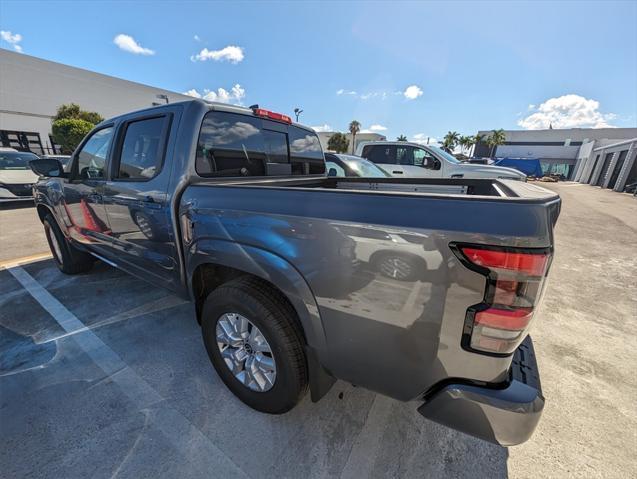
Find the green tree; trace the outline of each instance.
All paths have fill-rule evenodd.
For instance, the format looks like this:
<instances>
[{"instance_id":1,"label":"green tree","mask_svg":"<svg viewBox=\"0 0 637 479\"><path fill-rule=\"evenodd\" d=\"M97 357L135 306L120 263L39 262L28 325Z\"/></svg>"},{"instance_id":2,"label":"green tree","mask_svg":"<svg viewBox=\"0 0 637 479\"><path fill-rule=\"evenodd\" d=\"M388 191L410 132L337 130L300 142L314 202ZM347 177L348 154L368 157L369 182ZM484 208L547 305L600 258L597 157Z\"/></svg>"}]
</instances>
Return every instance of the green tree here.
<instances>
[{"instance_id":1,"label":"green tree","mask_svg":"<svg viewBox=\"0 0 637 479\"><path fill-rule=\"evenodd\" d=\"M361 128L361 124L358 121L354 120L350 122L349 127L349 132L351 133L352 137L352 154L354 154L354 150L356 146L355 138L358 133L359 133Z\"/></svg>"},{"instance_id":2,"label":"green tree","mask_svg":"<svg viewBox=\"0 0 637 479\"><path fill-rule=\"evenodd\" d=\"M338 153L346 153L348 149L349 145L349 141L344 133L335 133L329 138L328 143L328 150L334 151Z\"/></svg>"},{"instance_id":3,"label":"green tree","mask_svg":"<svg viewBox=\"0 0 637 479\"><path fill-rule=\"evenodd\" d=\"M55 116L52 119L52 134L54 142L62 146L62 152L68 154L72 153L85 136L92 130L95 125L103 121L103 117L99 113L82 110L78 104L70 103L59 106Z\"/></svg>"},{"instance_id":4,"label":"green tree","mask_svg":"<svg viewBox=\"0 0 637 479\"><path fill-rule=\"evenodd\" d=\"M398 136L396 140L398 141L405 142L407 141L407 137L405 135L401 134L402 135Z\"/></svg>"},{"instance_id":5,"label":"green tree","mask_svg":"<svg viewBox=\"0 0 637 479\"><path fill-rule=\"evenodd\" d=\"M449 131L443 139L442 146L445 150L451 153L457 145L461 136L457 132L453 131Z\"/></svg>"},{"instance_id":6,"label":"green tree","mask_svg":"<svg viewBox=\"0 0 637 479\"><path fill-rule=\"evenodd\" d=\"M72 153L86 135L92 130L95 125L88 121L77 118L65 118L53 121L52 132L53 140L62 147L62 153L68 154Z\"/></svg>"},{"instance_id":7,"label":"green tree","mask_svg":"<svg viewBox=\"0 0 637 479\"><path fill-rule=\"evenodd\" d=\"M493 158L497 146L504 144L506 140L506 136L503 129L499 129L497 130L493 130L487 139L487 144L491 147L490 154L490 158Z\"/></svg>"},{"instance_id":8,"label":"green tree","mask_svg":"<svg viewBox=\"0 0 637 479\"><path fill-rule=\"evenodd\" d=\"M95 125L103 121L103 117L96 112L82 110L78 104L72 103L68 104L64 104L59 107L56 114L51 121L55 121L65 119L82 119Z\"/></svg>"}]
</instances>

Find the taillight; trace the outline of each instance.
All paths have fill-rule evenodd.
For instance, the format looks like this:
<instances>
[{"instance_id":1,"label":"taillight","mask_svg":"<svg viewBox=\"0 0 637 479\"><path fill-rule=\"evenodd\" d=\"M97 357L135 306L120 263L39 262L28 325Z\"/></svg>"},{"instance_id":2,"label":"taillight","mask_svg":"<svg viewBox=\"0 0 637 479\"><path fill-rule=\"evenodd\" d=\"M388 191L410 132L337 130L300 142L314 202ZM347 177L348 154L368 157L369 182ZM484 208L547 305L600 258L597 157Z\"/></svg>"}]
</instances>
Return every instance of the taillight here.
<instances>
[{"instance_id":1,"label":"taillight","mask_svg":"<svg viewBox=\"0 0 637 479\"><path fill-rule=\"evenodd\" d=\"M253 113L257 116L279 121L290 124L293 122L289 116L283 114L270 111L265 109L259 108L254 108Z\"/></svg>"},{"instance_id":2,"label":"taillight","mask_svg":"<svg viewBox=\"0 0 637 479\"><path fill-rule=\"evenodd\" d=\"M487 277L487 285L482 303L471 306L467 311L463 336L463 345L468 349L490 353L507 355L515 351L527 334L533 315L534 309L539 301L552 256L550 249L524 249L469 245L451 245L455 253L468 268Z\"/></svg>"}]
</instances>

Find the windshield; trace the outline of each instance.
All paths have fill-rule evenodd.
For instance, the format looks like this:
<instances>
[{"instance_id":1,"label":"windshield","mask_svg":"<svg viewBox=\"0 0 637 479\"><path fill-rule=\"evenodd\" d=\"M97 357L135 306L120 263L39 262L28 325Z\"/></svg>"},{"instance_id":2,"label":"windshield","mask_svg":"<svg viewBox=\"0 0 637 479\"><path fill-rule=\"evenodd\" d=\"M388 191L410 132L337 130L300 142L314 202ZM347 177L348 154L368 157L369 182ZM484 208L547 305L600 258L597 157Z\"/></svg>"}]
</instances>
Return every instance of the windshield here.
<instances>
[{"instance_id":1,"label":"windshield","mask_svg":"<svg viewBox=\"0 0 637 479\"><path fill-rule=\"evenodd\" d=\"M340 157L344 163L360 177L389 177L390 175L380 168L371 162L362 158L342 155Z\"/></svg>"},{"instance_id":2,"label":"windshield","mask_svg":"<svg viewBox=\"0 0 637 479\"><path fill-rule=\"evenodd\" d=\"M455 164L459 164L462 162L449 153L438 147L429 145L427 146L436 152L434 153L436 153L443 157L450 162Z\"/></svg>"},{"instance_id":3,"label":"windshield","mask_svg":"<svg viewBox=\"0 0 637 479\"><path fill-rule=\"evenodd\" d=\"M35 154L31 153L17 152L0 152L0 170L30 170L29 162L38 158Z\"/></svg>"}]
</instances>

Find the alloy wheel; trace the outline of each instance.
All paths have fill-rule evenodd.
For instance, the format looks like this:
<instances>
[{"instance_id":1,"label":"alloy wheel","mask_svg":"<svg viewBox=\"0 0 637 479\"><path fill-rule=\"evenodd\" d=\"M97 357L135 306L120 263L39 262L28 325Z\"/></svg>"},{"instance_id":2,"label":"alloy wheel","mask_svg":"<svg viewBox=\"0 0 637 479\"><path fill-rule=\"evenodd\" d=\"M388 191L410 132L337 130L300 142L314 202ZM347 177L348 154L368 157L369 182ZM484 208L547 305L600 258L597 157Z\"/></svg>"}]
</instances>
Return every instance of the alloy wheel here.
<instances>
[{"instance_id":1,"label":"alloy wheel","mask_svg":"<svg viewBox=\"0 0 637 479\"><path fill-rule=\"evenodd\" d=\"M273 388L276 378L276 365L271 348L261 331L247 318L237 313L225 313L218 318L216 326L216 338L218 348L225 363L237 380L250 389L259 392L265 392Z\"/></svg>"}]
</instances>

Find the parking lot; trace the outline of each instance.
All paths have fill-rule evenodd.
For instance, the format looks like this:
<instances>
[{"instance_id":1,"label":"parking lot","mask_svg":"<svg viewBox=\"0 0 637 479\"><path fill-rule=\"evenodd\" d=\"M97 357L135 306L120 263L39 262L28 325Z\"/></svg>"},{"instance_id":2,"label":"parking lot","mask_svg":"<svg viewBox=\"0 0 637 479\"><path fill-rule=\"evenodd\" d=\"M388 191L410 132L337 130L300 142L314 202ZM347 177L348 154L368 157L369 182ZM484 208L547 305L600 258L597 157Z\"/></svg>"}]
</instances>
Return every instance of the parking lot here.
<instances>
[{"instance_id":1,"label":"parking lot","mask_svg":"<svg viewBox=\"0 0 637 479\"><path fill-rule=\"evenodd\" d=\"M99 262L89 274L67 277L58 271L48 253L41 226L33 208L3 208L0 213L0 472L6 477L448 477L636 477L637 432L637 340L637 198L577 183L547 184L563 197L562 213L555 232L556 254L546 295L533 334L547 404L538 429L526 444L508 449L489 444L425 420L416 411L417 403L401 403L339 381L322 401L313 405L308 396L295 410L281 416L262 415L248 408L227 390L209 363L191 304Z\"/></svg>"}]
</instances>

